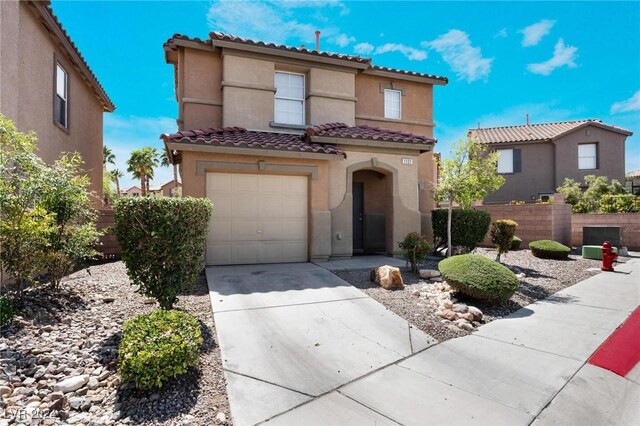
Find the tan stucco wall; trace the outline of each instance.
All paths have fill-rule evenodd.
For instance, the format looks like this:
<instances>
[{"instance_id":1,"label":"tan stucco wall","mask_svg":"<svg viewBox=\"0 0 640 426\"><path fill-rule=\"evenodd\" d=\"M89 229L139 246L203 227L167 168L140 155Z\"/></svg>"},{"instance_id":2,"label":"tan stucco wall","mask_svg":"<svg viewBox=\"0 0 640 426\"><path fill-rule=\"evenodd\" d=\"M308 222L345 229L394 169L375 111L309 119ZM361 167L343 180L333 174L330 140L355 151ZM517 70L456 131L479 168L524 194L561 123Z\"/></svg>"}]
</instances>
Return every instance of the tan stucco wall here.
<instances>
[{"instance_id":1,"label":"tan stucco wall","mask_svg":"<svg viewBox=\"0 0 640 426\"><path fill-rule=\"evenodd\" d=\"M307 98L309 116L307 122L312 125L316 125L334 122L342 122L348 125L355 125L355 75L351 73L315 68L311 68L308 73Z\"/></svg>"},{"instance_id":2,"label":"tan stucco wall","mask_svg":"<svg viewBox=\"0 0 640 426\"><path fill-rule=\"evenodd\" d=\"M83 81L80 73L67 59L63 50L59 48L30 10L28 4L21 2L0 2L1 41L0 54L0 112L13 120L19 131L35 131L40 141L38 146L39 154L47 163L57 160L62 152L79 152L85 162L84 167L91 179L91 190L95 192L99 201L102 197L102 180L103 108L93 93ZM53 117L54 75L55 66L54 57L58 60L68 73L68 101L69 111L68 118L69 126L68 133L56 126Z\"/></svg>"},{"instance_id":3,"label":"tan stucco wall","mask_svg":"<svg viewBox=\"0 0 640 426\"><path fill-rule=\"evenodd\" d=\"M179 56L178 70L179 68L178 98L180 102L180 130L214 127L219 127L223 126L222 117L222 59L219 51L205 51L194 49L184 49Z\"/></svg>"},{"instance_id":4,"label":"tan stucco wall","mask_svg":"<svg viewBox=\"0 0 640 426\"><path fill-rule=\"evenodd\" d=\"M565 177L571 178L581 182L586 175L606 176L610 179L616 179L623 183L625 174L625 155L624 148L626 136L593 126L588 126L585 128L577 130L555 141L556 151L556 176L555 187L562 185ZM578 145L583 143L598 143L598 170L578 170Z\"/></svg>"},{"instance_id":5,"label":"tan stucco wall","mask_svg":"<svg viewBox=\"0 0 640 426\"><path fill-rule=\"evenodd\" d=\"M554 145L551 143L540 142L531 144L511 144L500 146L495 149L521 149L521 172L517 173L503 174L505 181L504 185L497 191L489 194L485 199L486 203L497 202L508 202L512 200L521 201L530 201L538 198L539 193L554 193L556 188L554 174Z\"/></svg>"},{"instance_id":6,"label":"tan stucco wall","mask_svg":"<svg viewBox=\"0 0 640 426\"><path fill-rule=\"evenodd\" d=\"M413 82L404 80L394 80L387 78L365 74L358 74L356 78L356 96L358 100L356 104L356 123L378 126L396 130L407 131L422 135L433 137L433 86L429 84ZM384 119L384 88L392 88L396 90L402 90L401 103L401 120Z\"/></svg>"}]
</instances>

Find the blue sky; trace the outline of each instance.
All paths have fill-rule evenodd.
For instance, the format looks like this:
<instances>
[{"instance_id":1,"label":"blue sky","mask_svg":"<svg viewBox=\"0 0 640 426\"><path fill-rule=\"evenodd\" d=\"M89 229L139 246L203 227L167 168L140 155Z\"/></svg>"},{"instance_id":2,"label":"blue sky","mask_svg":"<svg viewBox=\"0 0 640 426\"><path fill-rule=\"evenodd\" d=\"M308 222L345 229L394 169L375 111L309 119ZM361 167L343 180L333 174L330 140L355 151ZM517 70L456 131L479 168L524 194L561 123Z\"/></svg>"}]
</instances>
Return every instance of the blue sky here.
<instances>
[{"instance_id":1,"label":"blue sky","mask_svg":"<svg viewBox=\"0 0 640 426\"><path fill-rule=\"evenodd\" d=\"M372 57L374 64L447 76L450 82L447 86L434 88L435 136L439 141L435 150L448 154L451 143L465 136L467 128L523 124L528 112L531 123L589 118L596 118L632 130L635 134L627 139L626 170L640 169L640 2L427 2L351 2L335 0L278 2L219 1L205 2L75 2L53 1L52 7L117 106L115 113L105 115L105 144L114 149L121 171L131 150L143 146L162 147L158 134L176 130L177 104L174 99L172 66L165 63L162 45L174 32L205 39L211 30L272 42L313 47L315 29L322 31L321 49ZM169 168L156 172L155 183L162 183L173 178ZM121 184L125 187L133 182L128 175Z\"/></svg>"}]
</instances>

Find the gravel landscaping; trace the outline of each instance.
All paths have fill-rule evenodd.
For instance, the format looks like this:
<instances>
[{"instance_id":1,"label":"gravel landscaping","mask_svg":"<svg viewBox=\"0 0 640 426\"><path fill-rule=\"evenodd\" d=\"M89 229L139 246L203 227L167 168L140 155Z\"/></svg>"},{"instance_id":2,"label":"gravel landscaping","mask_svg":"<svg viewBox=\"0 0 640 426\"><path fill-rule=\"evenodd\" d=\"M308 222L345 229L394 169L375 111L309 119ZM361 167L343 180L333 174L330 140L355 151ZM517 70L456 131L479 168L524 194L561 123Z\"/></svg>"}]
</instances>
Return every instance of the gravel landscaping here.
<instances>
[{"instance_id":1,"label":"gravel landscaping","mask_svg":"<svg viewBox=\"0 0 640 426\"><path fill-rule=\"evenodd\" d=\"M482 320L473 322L474 327L489 322L507 315L537 300L543 299L548 296L598 273L601 265L601 261L585 259L578 255L571 254L568 260L556 260L540 259L532 256L530 250L511 251L502 257L503 264L519 275L521 286L507 301L497 304L489 304L453 292L451 300L455 304L473 306L480 309L483 314ZM385 290L370 281L370 270L356 270L335 272L338 276L361 290L424 332L441 341L470 334L470 330L464 330L435 313L443 310L427 296L449 290L445 285L420 278L418 274L411 273L405 268L401 268L405 286L404 290ZM478 248L473 252L495 260L496 251L492 249ZM437 270L437 261L429 261L422 268Z\"/></svg>"},{"instance_id":2,"label":"gravel landscaping","mask_svg":"<svg viewBox=\"0 0 640 426\"><path fill-rule=\"evenodd\" d=\"M173 379L161 390L141 391L121 382L117 372L117 349L123 322L133 316L153 310L158 304L134 292L122 261L92 266L89 271L81 270L65 278L59 290L55 292L46 285L25 291L25 307L12 325L2 328L0 335L0 412L0 425L13 423L29 411L34 419L30 424L73 424L206 425L231 423L220 356L205 276L201 275L195 288L190 294L181 296L177 308L192 314L201 321L204 343L200 356L199 367Z\"/></svg>"}]
</instances>

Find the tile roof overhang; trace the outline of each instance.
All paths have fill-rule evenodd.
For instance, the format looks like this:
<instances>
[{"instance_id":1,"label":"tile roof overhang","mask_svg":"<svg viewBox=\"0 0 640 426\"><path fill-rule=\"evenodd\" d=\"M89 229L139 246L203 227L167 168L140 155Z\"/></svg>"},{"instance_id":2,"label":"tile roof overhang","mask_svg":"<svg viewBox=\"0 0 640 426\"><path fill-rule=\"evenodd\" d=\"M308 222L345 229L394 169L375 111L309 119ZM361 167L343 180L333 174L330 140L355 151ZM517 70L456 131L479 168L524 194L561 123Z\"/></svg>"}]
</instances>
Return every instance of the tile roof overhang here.
<instances>
[{"instance_id":1,"label":"tile roof overhang","mask_svg":"<svg viewBox=\"0 0 640 426\"><path fill-rule=\"evenodd\" d=\"M31 8L45 27L52 37L56 38L63 50L65 50L71 61L80 72L85 82L89 87L102 105L104 111L109 112L113 112L116 108L104 89L75 44L70 37L54 13L50 5L50 0L43 0L39 1L29 1L28 3Z\"/></svg>"},{"instance_id":2,"label":"tile roof overhang","mask_svg":"<svg viewBox=\"0 0 640 426\"><path fill-rule=\"evenodd\" d=\"M410 133L368 126L348 126L343 123L331 123L308 128L304 134L281 133L249 130L239 127L211 128L186 130L160 136L164 141L172 163L178 163L181 159L174 159L174 152L183 150L225 152L240 154L280 156L291 155L324 159L346 159L346 154L338 145L353 145L394 147L417 150L421 152L430 151L437 140Z\"/></svg>"},{"instance_id":3,"label":"tile roof overhang","mask_svg":"<svg viewBox=\"0 0 640 426\"><path fill-rule=\"evenodd\" d=\"M615 126L602 123L602 121L595 119L535 124L511 126L473 129L469 129L468 133L469 137L480 143L487 144L519 143L538 142L551 142L565 135L575 131L589 126L593 126L628 136L632 135L633 133L625 129Z\"/></svg>"}]
</instances>

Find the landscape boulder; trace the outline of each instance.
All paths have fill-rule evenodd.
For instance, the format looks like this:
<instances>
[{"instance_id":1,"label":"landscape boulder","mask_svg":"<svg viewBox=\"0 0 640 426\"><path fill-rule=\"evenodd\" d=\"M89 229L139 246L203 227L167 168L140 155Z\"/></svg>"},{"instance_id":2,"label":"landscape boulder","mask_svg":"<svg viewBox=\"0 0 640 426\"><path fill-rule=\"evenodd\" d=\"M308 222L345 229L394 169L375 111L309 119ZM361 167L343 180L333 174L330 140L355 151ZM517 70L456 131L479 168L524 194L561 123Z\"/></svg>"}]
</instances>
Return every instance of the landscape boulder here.
<instances>
[{"instance_id":1,"label":"landscape boulder","mask_svg":"<svg viewBox=\"0 0 640 426\"><path fill-rule=\"evenodd\" d=\"M442 274L437 270L421 269L419 272L420 277L423 279L429 279L434 277L438 277Z\"/></svg>"},{"instance_id":2,"label":"landscape boulder","mask_svg":"<svg viewBox=\"0 0 640 426\"><path fill-rule=\"evenodd\" d=\"M389 290L395 288L404 289L403 279L399 268L387 265L383 265L372 270L370 274L370 279L377 284L385 289Z\"/></svg>"},{"instance_id":3,"label":"landscape boulder","mask_svg":"<svg viewBox=\"0 0 640 426\"><path fill-rule=\"evenodd\" d=\"M79 376L71 377L64 380L54 385L54 392L59 392L66 393L74 391L81 388L89 381L89 375L81 375Z\"/></svg>"}]
</instances>

